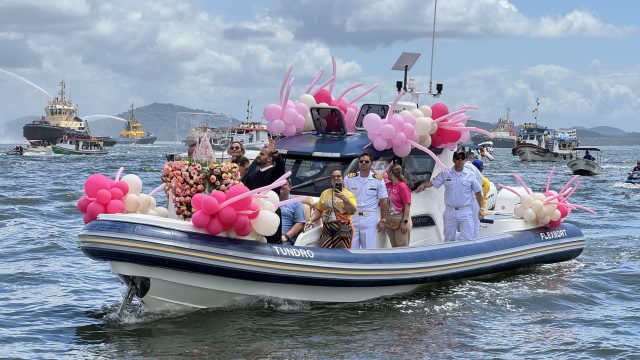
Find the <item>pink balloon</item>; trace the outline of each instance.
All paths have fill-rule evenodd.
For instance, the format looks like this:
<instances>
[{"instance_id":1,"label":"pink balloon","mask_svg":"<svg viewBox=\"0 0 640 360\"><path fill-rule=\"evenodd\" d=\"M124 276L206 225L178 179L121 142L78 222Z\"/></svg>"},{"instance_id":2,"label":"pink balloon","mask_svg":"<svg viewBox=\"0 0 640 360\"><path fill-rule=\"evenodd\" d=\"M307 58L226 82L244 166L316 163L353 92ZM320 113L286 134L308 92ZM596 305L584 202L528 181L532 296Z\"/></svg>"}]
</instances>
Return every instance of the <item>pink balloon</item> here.
<instances>
[{"instance_id":1,"label":"pink balloon","mask_svg":"<svg viewBox=\"0 0 640 360\"><path fill-rule=\"evenodd\" d=\"M271 128L272 128L274 133L279 134L277 133L282 133L285 131L286 127L286 125L284 121L279 119L277 119L273 121L272 122Z\"/></svg>"},{"instance_id":2,"label":"pink balloon","mask_svg":"<svg viewBox=\"0 0 640 360\"><path fill-rule=\"evenodd\" d=\"M125 208L124 203L122 200L118 199L114 199L109 202L106 207L106 212L109 214L124 213Z\"/></svg>"},{"instance_id":3,"label":"pink balloon","mask_svg":"<svg viewBox=\"0 0 640 360\"><path fill-rule=\"evenodd\" d=\"M101 204L106 206L111 200L111 194L109 190L105 189L101 189L96 192L96 200Z\"/></svg>"},{"instance_id":4,"label":"pink balloon","mask_svg":"<svg viewBox=\"0 0 640 360\"><path fill-rule=\"evenodd\" d=\"M243 228L235 228L235 231L238 236L245 236L249 235L252 231L253 229L250 223L248 223L248 225Z\"/></svg>"},{"instance_id":5,"label":"pink balloon","mask_svg":"<svg viewBox=\"0 0 640 360\"><path fill-rule=\"evenodd\" d=\"M110 189L110 180L105 176L101 174L93 174L88 177L85 183L84 189L87 196L92 198L96 198L96 193L101 189Z\"/></svg>"},{"instance_id":6,"label":"pink balloon","mask_svg":"<svg viewBox=\"0 0 640 360\"><path fill-rule=\"evenodd\" d=\"M399 131L403 128L404 122L403 117L398 114L393 114L387 119L388 124L392 125L395 129Z\"/></svg>"},{"instance_id":7,"label":"pink balloon","mask_svg":"<svg viewBox=\"0 0 640 360\"><path fill-rule=\"evenodd\" d=\"M207 230L210 234L216 235L222 232L224 228L222 224L217 217L211 219L206 228Z\"/></svg>"},{"instance_id":8,"label":"pink balloon","mask_svg":"<svg viewBox=\"0 0 640 360\"><path fill-rule=\"evenodd\" d=\"M305 103L299 102L295 104L295 108L296 112L304 117L308 112L309 110L309 108Z\"/></svg>"},{"instance_id":9,"label":"pink balloon","mask_svg":"<svg viewBox=\"0 0 640 360\"><path fill-rule=\"evenodd\" d=\"M226 206L221 209L217 212L216 218L220 220L220 222L224 225L233 224L237 217L237 213L235 209L229 206Z\"/></svg>"},{"instance_id":10,"label":"pink balloon","mask_svg":"<svg viewBox=\"0 0 640 360\"><path fill-rule=\"evenodd\" d=\"M206 194L202 193L197 193L192 197L191 202L192 207L197 211L202 209L202 201L203 199L208 197Z\"/></svg>"},{"instance_id":11,"label":"pink balloon","mask_svg":"<svg viewBox=\"0 0 640 360\"><path fill-rule=\"evenodd\" d=\"M568 214L568 210L567 206L563 205L559 205L558 204L557 209L560 213L561 217L561 219L566 217Z\"/></svg>"},{"instance_id":12,"label":"pink balloon","mask_svg":"<svg viewBox=\"0 0 640 360\"><path fill-rule=\"evenodd\" d=\"M290 108L285 110L283 118L284 123L288 125L293 125L299 115L295 109L296 108Z\"/></svg>"},{"instance_id":13,"label":"pink balloon","mask_svg":"<svg viewBox=\"0 0 640 360\"><path fill-rule=\"evenodd\" d=\"M191 220L192 224L197 228L207 228L209 224L212 219L210 215L205 212L201 210L194 213L193 214Z\"/></svg>"},{"instance_id":14,"label":"pink balloon","mask_svg":"<svg viewBox=\"0 0 640 360\"><path fill-rule=\"evenodd\" d=\"M296 134L296 130L295 126L291 125L285 127L284 131L282 131L282 134L288 137L288 136L292 136Z\"/></svg>"},{"instance_id":15,"label":"pink balloon","mask_svg":"<svg viewBox=\"0 0 640 360\"><path fill-rule=\"evenodd\" d=\"M121 189L117 187L112 187L109 191L111 195L111 199L114 200L120 200L122 199L124 195Z\"/></svg>"},{"instance_id":16,"label":"pink balloon","mask_svg":"<svg viewBox=\"0 0 640 360\"><path fill-rule=\"evenodd\" d=\"M247 213L247 217L251 220L255 219L259 214L260 210L259 205L254 202L253 201L250 205L248 210L251 211L248 215Z\"/></svg>"},{"instance_id":17,"label":"pink balloon","mask_svg":"<svg viewBox=\"0 0 640 360\"><path fill-rule=\"evenodd\" d=\"M333 102L333 99L330 92L329 91L325 89L321 89L314 95L313 96L316 101L317 104L323 103L330 104Z\"/></svg>"},{"instance_id":18,"label":"pink balloon","mask_svg":"<svg viewBox=\"0 0 640 360\"><path fill-rule=\"evenodd\" d=\"M404 124L409 124L415 126L416 122L416 116L410 113L404 113L399 116L402 116Z\"/></svg>"},{"instance_id":19,"label":"pink balloon","mask_svg":"<svg viewBox=\"0 0 640 360\"><path fill-rule=\"evenodd\" d=\"M246 193L250 191L244 184L236 184L229 188L226 193L227 199L231 199L235 197ZM244 210L248 209L252 202L252 196L247 196L230 204L234 209L239 210Z\"/></svg>"},{"instance_id":20,"label":"pink balloon","mask_svg":"<svg viewBox=\"0 0 640 360\"><path fill-rule=\"evenodd\" d=\"M242 229L248 226L251 227L250 221L246 215L238 215L236 219L233 224L236 232L237 234L239 229Z\"/></svg>"},{"instance_id":21,"label":"pink balloon","mask_svg":"<svg viewBox=\"0 0 640 360\"><path fill-rule=\"evenodd\" d=\"M404 123L401 129L401 130L405 135L407 138L411 137L414 132L416 132L415 127L415 126L409 123Z\"/></svg>"},{"instance_id":22,"label":"pink balloon","mask_svg":"<svg viewBox=\"0 0 640 360\"><path fill-rule=\"evenodd\" d=\"M431 106L432 114L431 119L436 119L449 113L448 107L443 103L439 102L440 103L436 103Z\"/></svg>"},{"instance_id":23,"label":"pink balloon","mask_svg":"<svg viewBox=\"0 0 640 360\"><path fill-rule=\"evenodd\" d=\"M87 207L87 214L96 219L98 215L106 212L105 206L101 204L97 201L92 201Z\"/></svg>"},{"instance_id":24,"label":"pink balloon","mask_svg":"<svg viewBox=\"0 0 640 360\"><path fill-rule=\"evenodd\" d=\"M380 129L383 125L382 120L379 115L372 113L368 113L370 114L365 115L363 119L363 127L370 133L374 134L378 134L380 133Z\"/></svg>"},{"instance_id":25,"label":"pink balloon","mask_svg":"<svg viewBox=\"0 0 640 360\"><path fill-rule=\"evenodd\" d=\"M277 119L280 115L281 111L281 106L277 104L269 104L264 108L263 113L264 118L268 121L272 121Z\"/></svg>"},{"instance_id":26,"label":"pink balloon","mask_svg":"<svg viewBox=\"0 0 640 360\"><path fill-rule=\"evenodd\" d=\"M395 136L393 137L392 142L394 146L394 150L396 145L397 146L405 144L407 139L405 134L402 132L396 132Z\"/></svg>"},{"instance_id":27,"label":"pink balloon","mask_svg":"<svg viewBox=\"0 0 640 360\"><path fill-rule=\"evenodd\" d=\"M380 135L373 140L373 145L376 150L381 151L382 151L389 148L389 146L387 140L383 138Z\"/></svg>"},{"instance_id":28,"label":"pink balloon","mask_svg":"<svg viewBox=\"0 0 640 360\"><path fill-rule=\"evenodd\" d=\"M357 112L353 108L349 107L346 114L345 119L345 123L348 131L352 131L355 129L355 125L357 116Z\"/></svg>"},{"instance_id":29,"label":"pink balloon","mask_svg":"<svg viewBox=\"0 0 640 360\"><path fill-rule=\"evenodd\" d=\"M296 129L296 130L300 131L304 128L305 122L305 117L299 114L298 114L295 120L294 121L294 125Z\"/></svg>"},{"instance_id":30,"label":"pink balloon","mask_svg":"<svg viewBox=\"0 0 640 360\"><path fill-rule=\"evenodd\" d=\"M113 184L112 188L117 188L121 190L123 195L123 197L128 193L129 189L128 183L127 183L124 181L119 181L114 184Z\"/></svg>"},{"instance_id":31,"label":"pink balloon","mask_svg":"<svg viewBox=\"0 0 640 360\"><path fill-rule=\"evenodd\" d=\"M200 203L201 207L201 211L209 215L212 215L219 211L219 204L215 197L209 196L205 196L205 197L201 199Z\"/></svg>"},{"instance_id":32,"label":"pink balloon","mask_svg":"<svg viewBox=\"0 0 640 360\"><path fill-rule=\"evenodd\" d=\"M404 157L408 156L411 151L412 147L409 143L405 143L400 145L395 145L393 148L394 154L398 156L399 157Z\"/></svg>"},{"instance_id":33,"label":"pink balloon","mask_svg":"<svg viewBox=\"0 0 640 360\"><path fill-rule=\"evenodd\" d=\"M380 132L381 137L387 140L389 140L393 138L395 134L395 128L390 124L386 124L381 127Z\"/></svg>"},{"instance_id":34,"label":"pink balloon","mask_svg":"<svg viewBox=\"0 0 640 360\"><path fill-rule=\"evenodd\" d=\"M546 225L550 228L554 228L557 227L561 224L562 220L562 218L559 219L554 221L553 220L549 221L550 222Z\"/></svg>"},{"instance_id":35,"label":"pink balloon","mask_svg":"<svg viewBox=\"0 0 640 360\"><path fill-rule=\"evenodd\" d=\"M226 201L227 197L225 193L221 191L217 190L215 190L209 195L212 196L217 200L219 204L225 201Z\"/></svg>"},{"instance_id":36,"label":"pink balloon","mask_svg":"<svg viewBox=\"0 0 640 360\"><path fill-rule=\"evenodd\" d=\"M77 209L83 214L87 212L87 208L88 206L92 201L86 197L83 197L79 199L77 203Z\"/></svg>"},{"instance_id":37,"label":"pink balloon","mask_svg":"<svg viewBox=\"0 0 640 360\"><path fill-rule=\"evenodd\" d=\"M93 216L88 213L85 213L83 217L83 222L86 224L97 219L97 216Z\"/></svg>"}]
</instances>

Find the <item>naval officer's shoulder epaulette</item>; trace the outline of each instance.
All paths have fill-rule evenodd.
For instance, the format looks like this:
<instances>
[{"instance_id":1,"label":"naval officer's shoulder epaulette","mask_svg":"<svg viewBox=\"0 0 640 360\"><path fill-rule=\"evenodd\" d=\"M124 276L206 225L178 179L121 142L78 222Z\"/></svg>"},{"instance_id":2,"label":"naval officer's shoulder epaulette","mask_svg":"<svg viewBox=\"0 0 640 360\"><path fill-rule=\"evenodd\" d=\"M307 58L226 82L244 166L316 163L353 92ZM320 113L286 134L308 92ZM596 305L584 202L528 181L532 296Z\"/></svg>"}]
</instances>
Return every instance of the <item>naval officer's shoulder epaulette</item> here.
<instances>
[{"instance_id":1,"label":"naval officer's shoulder epaulette","mask_svg":"<svg viewBox=\"0 0 640 360\"><path fill-rule=\"evenodd\" d=\"M374 178L379 180L383 180L382 176L380 174L374 173L373 176Z\"/></svg>"},{"instance_id":2,"label":"naval officer's shoulder epaulette","mask_svg":"<svg viewBox=\"0 0 640 360\"><path fill-rule=\"evenodd\" d=\"M346 176L349 178L353 178L357 176L357 173L355 172L351 172L353 173L350 173Z\"/></svg>"}]
</instances>

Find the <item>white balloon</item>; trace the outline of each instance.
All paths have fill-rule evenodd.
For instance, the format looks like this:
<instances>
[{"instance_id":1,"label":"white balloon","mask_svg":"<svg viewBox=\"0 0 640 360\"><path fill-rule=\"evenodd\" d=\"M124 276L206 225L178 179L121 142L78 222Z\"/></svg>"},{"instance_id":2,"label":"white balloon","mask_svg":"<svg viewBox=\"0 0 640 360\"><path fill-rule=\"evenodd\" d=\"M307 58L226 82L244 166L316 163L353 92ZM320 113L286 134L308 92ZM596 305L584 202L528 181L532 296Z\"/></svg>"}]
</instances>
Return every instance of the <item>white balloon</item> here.
<instances>
[{"instance_id":1,"label":"white balloon","mask_svg":"<svg viewBox=\"0 0 640 360\"><path fill-rule=\"evenodd\" d=\"M532 202L531 208L537 213L535 214L541 213L543 210L543 205L542 201L538 200L534 198L534 199Z\"/></svg>"},{"instance_id":2,"label":"white balloon","mask_svg":"<svg viewBox=\"0 0 640 360\"><path fill-rule=\"evenodd\" d=\"M275 191L271 190L266 194L267 196L266 200L267 200L270 202L275 206L280 200L278 195Z\"/></svg>"},{"instance_id":3,"label":"white balloon","mask_svg":"<svg viewBox=\"0 0 640 360\"><path fill-rule=\"evenodd\" d=\"M429 132L431 128L431 123L429 123L426 117L418 117L417 116L416 121L415 129L419 136L427 135Z\"/></svg>"},{"instance_id":4,"label":"white balloon","mask_svg":"<svg viewBox=\"0 0 640 360\"><path fill-rule=\"evenodd\" d=\"M517 217L522 218L524 213L525 207L520 204L517 204L514 209L514 213Z\"/></svg>"},{"instance_id":5,"label":"white balloon","mask_svg":"<svg viewBox=\"0 0 640 360\"><path fill-rule=\"evenodd\" d=\"M536 192L535 192L531 195L534 200L538 200L542 202L544 202L546 200L546 196L544 194Z\"/></svg>"},{"instance_id":6,"label":"white balloon","mask_svg":"<svg viewBox=\"0 0 640 360\"><path fill-rule=\"evenodd\" d=\"M141 213L146 213L150 208L152 197L146 194L140 194L139 196L140 204L139 202L138 212Z\"/></svg>"},{"instance_id":7,"label":"white balloon","mask_svg":"<svg viewBox=\"0 0 640 360\"><path fill-rule=\"evenodd\" d=\"M125 210L130 213L136 212L139 208L140 202L138 195L129 193L124 197L123 201L125 206Z\"/></svg>"},{"instance_id":8,"label":"white balloon","mask_svg":"<svg viewBox=\"0 0 640 360\"><path fill-rule=\"evenodd\" d=\"M136 175L134 174L128 174L121 178L121 180L127 183L129 187L128 195L129 194L133 194L137 195L140 194L142 187L142 182L140 178Z\"/></svg>"},{"instance_id":9,"label":"white balloon","mask_svg":"<svg viewBox=\"0 0 640 360\"><path fill-rule=\"evenodd\" d=\"M168 216L168 209L164 207L160 206L162 207L156 207L154 210L157 215L157 216L167 218Z\"/></svg>"},{"instance_id":10,"label":"white balloon","mask_svg":"<svg viewBox=\"0 0 640 360\"><path fill-rule=\"evenodd\" d=\"M303 131L310 131L315 129L315 124L314 126L313 121L310 112L309 112L303 117L305 117L305 121L303 129Z\"/></svg>"},{"instance_id":11,"label":"white balloon","mask_svg":"<svg viewBox=\"0 0 640 360\"><path fill-rule=\"evenodd\" d=\"M275 234L278 228L280 221L278 215L272 212L266 211L261 211L256 218L250 221L253 228L258 234L266 236L270 236Z\"/></svg>"},{"instance_id":12,"label":"white balloon","mask_svg":"<svg viewBox=\"0 0 640 360\"><path fill-rule=\"evenodd\" d=\"M547 215L545 215L543 216L538 218L538 222L542 225L545 225L549 223L550 219L551 218Z\"/></svg>"},{"instance_id":13,"label":"white balloon","mask_svg":"<svg viewBox=\"0 0 640 360\"><path fill-rule=\"evenodd\" d=\"M426 105L423 105L419 107L419 110L424 114L421 116L430 117L432 116L432 111L430 107Z\"/></svg>"},{"instance_id":14,"label":"white balloon","mask_svg":"<svg viewBox=\"0 0 640 360\"><path fill-rule=\"evenodd\" d=\"M524 220L528 222L532 222L536 220L536 213L530 208L528 208L524 211L523 216Z\"/></svg>"},{"instance_id":15,"label":"white balloon","mask_svg":"<svg viewBox=\"0 0 640 360\"><path fill-rule=\"evenodd\" d=\"M420 117L424 117L424 114L418 109L413 109L409 111L417 118Z\"/></svg>"},{"instance_id":16,"label":"white balloon","mask_svg":"<svg viewBox=\"0 0 640 360\"><path fill-rule=\"evenodd\" d=\"M551 214L550 216L550 220L555 221L556 221L561 218L561 214L559 210L555 209Z\"/></svg>"},{"instance_id":17,"label":"white balloon","mask_svg":"<svg viewBox=\"0 0 640 360\"><path fill-rule=\"evenodd\" d=\"M261 210L272 212L275 212L276 210L275 205L269 201L265 199L255 199L256 202Z\"/></svg>"},{"instance_id":18,"label":"white balloon","mask_svg":"<svg viewBox=\"0 0 640 360\"><path fill-rule=\"evenodd\" d=\"M556 210L557 206L558 205L552 204L546 204L548 205L544 205L544 211L545 215L547 215L551 216L552 213Z\"/></svg>"},{"instance_id":19,"label":"white balloon","mask_svg":"<svg viewBox=\"0 0 640 360\"><path fill-rule=\"evenodd\" d=\"M438 127L437 123L433 122L433 119L429 118L432 122L431 129L429 132L430 134L434 134L438 129Z\"/></svg>"},{"instance_id":20,"label":"white balloon","mask_svg":"<svg viewBox=\"0 0 640 360\"><path fill-rule=\"evenodd\" d=\"M528 194L522 194L520 198L520 203L526 208L530 208L532 205L533 201L532 197Z\"/></svg>"},{"instance_id":21,"label":"white balloon","mask_svg":"<svg viewBox=\"0 0 640 360\"><path fill-rule=\"evenodd\" d=\"M316 101L314 97L310 94L304 94L299 97L298 101L305 104L308 107L312 107L316 106Z\"/></svg>"}]
</instances>

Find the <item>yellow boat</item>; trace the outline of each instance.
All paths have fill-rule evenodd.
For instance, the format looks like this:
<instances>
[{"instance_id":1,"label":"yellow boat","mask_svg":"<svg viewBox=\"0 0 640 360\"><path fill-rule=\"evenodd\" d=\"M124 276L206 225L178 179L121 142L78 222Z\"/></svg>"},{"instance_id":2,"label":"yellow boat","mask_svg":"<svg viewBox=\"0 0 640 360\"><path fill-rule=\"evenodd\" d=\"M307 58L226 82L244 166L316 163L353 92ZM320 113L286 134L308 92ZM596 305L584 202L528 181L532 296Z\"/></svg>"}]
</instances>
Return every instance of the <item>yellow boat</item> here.
<instances>
[{"instance_id":1,"label":"yellow boat","mask_svg":"<svg viewBox=\"0 0 640 360\"><path fill-rule=\"evenodd\" d=\"M129 110L130 114L130 117L125 126L121 132L119 138L116 140L117 144L152 144L156 141L157 137L149 132L145 132L142 128L142 124L136 120L133 111L134 107L132 103Z\"/></svg>"}]
</instances>

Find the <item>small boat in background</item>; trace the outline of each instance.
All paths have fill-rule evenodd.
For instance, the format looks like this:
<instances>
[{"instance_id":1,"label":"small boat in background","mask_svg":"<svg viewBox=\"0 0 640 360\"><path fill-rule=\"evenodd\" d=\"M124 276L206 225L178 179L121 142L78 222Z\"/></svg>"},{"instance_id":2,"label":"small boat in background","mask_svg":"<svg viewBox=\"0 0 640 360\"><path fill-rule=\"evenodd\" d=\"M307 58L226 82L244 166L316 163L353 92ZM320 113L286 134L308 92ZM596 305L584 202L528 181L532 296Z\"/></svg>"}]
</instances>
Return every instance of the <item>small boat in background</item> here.
<instances>
[{"instance_id":1,"label":"small boat in background","mask_svg":"<svg viewBox=\"0 0 640 360\"><path fill-rule=\"evenodd\" d=\"M95 138L77 138L62 137L58 141L52 148L53 153L58 154L83 155L100 155L107 154L107 152L104 148L103 142Z\"/></svg>"},{"instance_id":2,"label":"small boat in background","mask_svg":"<svg viewBox=\"0 0 640 360\"><path fill-rule=\"evenodd\" d=\"M590 176L602 174L602 169L601 165L602 159L602 152L599 148L591 147L581 147L577 148L574 148L573 160L569 161L567 165L574 175ZM581 158L578 153L583 151L585 152Z\"/></svg>"},{"instance_id":3,"label":"small boat in background","mask_svg":"<svg viewBox=\"0 0 640 360\"><path fill-rule=\"evenodd\" d=\"M136 120L133 112L134 108L132 103L129 110L130 114L130 117L122 131L120 132L120 136L116 140L116 144L153 144L157 140L156 136L148 132L145 132L142 128L142 124Z\"/></svg>"},{"instance_id":4,"label":"small boat in background","mask_svg":"<svg viewBox=\"0 0 640 360\"><path fill-rule=\"evenodd\" d=\"M625 182L625 183L636 184L640 184L640 171L633 171L628 173L628 176Z\"/></svg>"}]
</instances>

